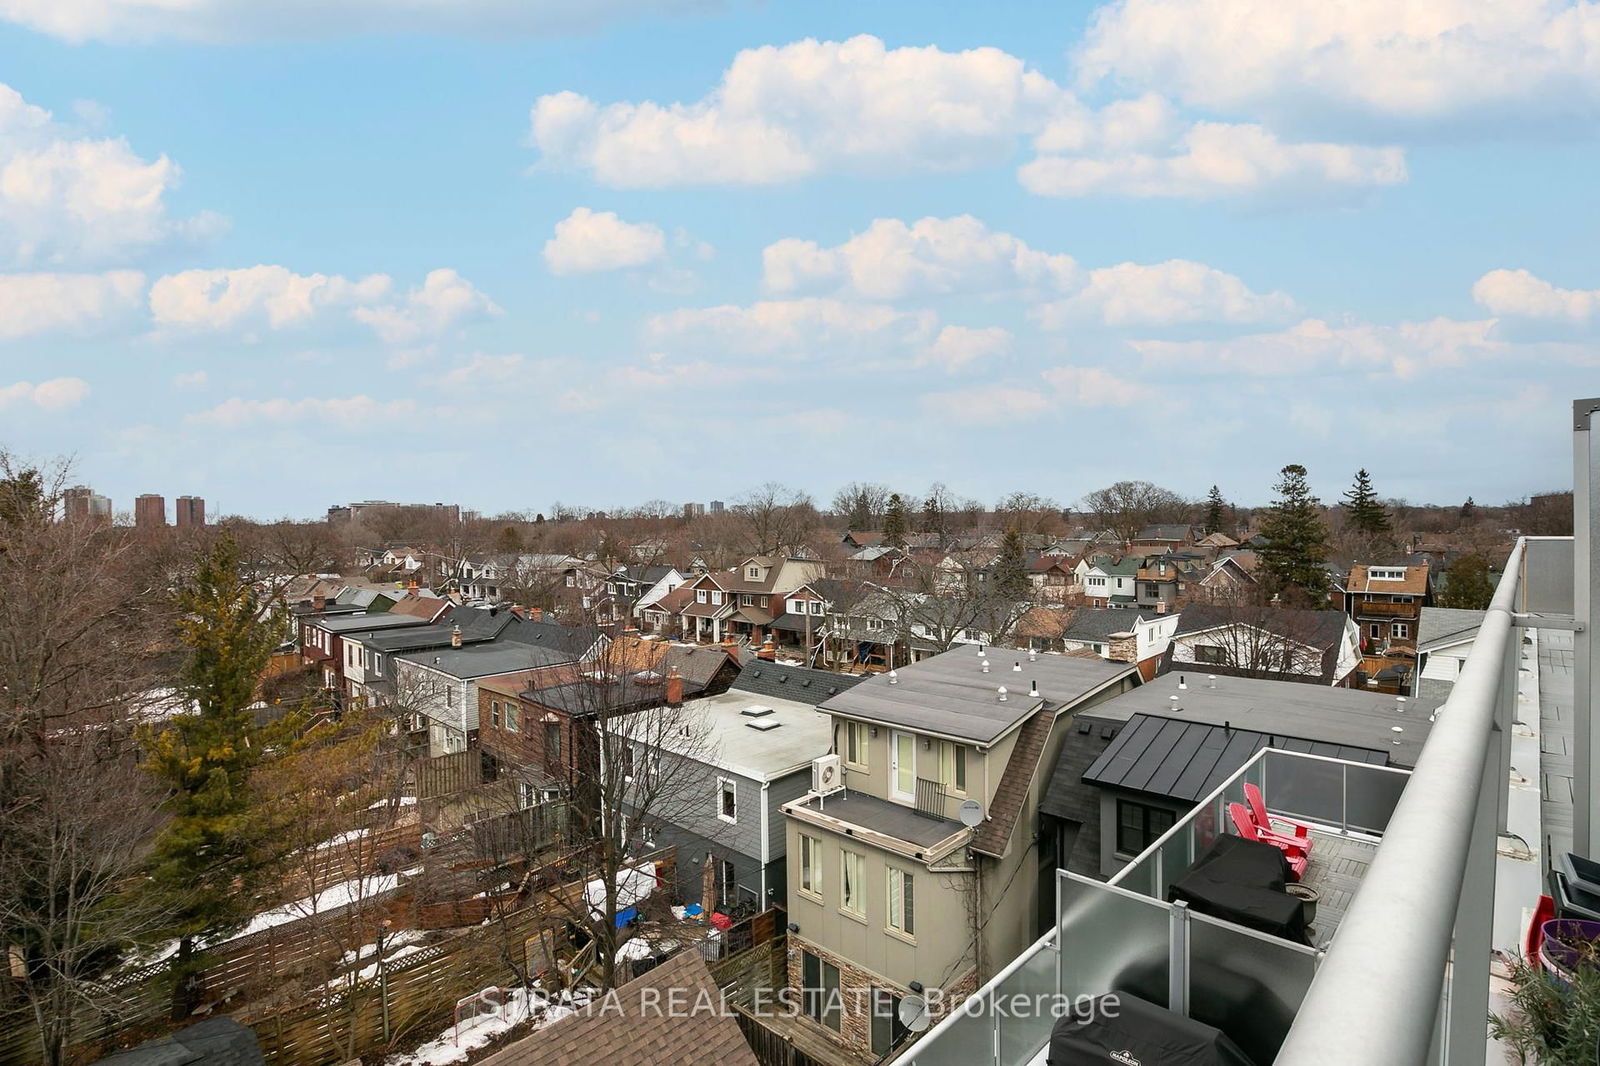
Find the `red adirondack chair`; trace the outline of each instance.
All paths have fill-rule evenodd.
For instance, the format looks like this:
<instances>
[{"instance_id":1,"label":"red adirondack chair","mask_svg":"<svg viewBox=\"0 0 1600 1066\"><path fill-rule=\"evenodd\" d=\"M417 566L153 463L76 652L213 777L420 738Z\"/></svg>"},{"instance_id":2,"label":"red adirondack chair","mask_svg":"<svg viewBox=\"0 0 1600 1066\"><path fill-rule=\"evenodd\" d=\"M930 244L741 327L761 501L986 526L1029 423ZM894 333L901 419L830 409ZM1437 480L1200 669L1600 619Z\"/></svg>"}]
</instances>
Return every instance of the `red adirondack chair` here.
<instances>
[{"instance_id":1,"label":"red adirondack chair","mask_svg":"<svg viewBox=\"0 0 1600 1066\"><path fill-rule=\"evenodd\" d=\"M1274 836L1270 837L1260 833L1247 808L1241 803L1229 803L1228 812L1238 834L1248 840L1272 844L1280 849L1288 862L1295 881L1302 880L1308 865L1308 860L1305 854L1286 839Z\"/></svg>"},{"instance_id":2,"label":"red adirondack chair","mask_svg":"<svg viewBox=\"0 0 1600 1066\"><path fill-rule=\"evenodd\" d=\"M1243 788L1252 818L1258 829L1264 834L1269 834L1292 839L1303 842L1304 850L1308 853L1313 843L1309 826L1303 823L1280 816L1275 820L1270 817L1266 807L1263 794L1258 786L1246 783ZM1285 825L1290 828L1287 832L1276 827L1275 822L1280 825Z\"/></svg>"}]
</instances>

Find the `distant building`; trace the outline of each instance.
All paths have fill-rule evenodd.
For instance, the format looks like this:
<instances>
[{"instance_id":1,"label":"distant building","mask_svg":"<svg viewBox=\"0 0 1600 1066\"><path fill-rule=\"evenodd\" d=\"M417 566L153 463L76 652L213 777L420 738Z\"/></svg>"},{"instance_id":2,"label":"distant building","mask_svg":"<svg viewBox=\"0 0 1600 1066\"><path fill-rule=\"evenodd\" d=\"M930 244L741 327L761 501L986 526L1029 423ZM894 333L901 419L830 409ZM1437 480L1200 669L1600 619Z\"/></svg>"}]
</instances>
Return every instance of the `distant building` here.
<instances>
[{"instance_id":1,"label":"distant building","mask_svg":"<svg viewBox=\"0 0 1600 1066\"><path fill-rule=\"evenodd\" d=\"M358 522L364 518L373 517L379 514L400 511L432 512L455 522L461 521L461 511L459 505L436 502L429 504L411 504L379 500L367 500L332 506L327 509L327 521L331 523Z\"/></svg>"},{"instance_id":2,"label":"distant building","mask_svg":"<svg viewBox=\"0 0 1600 1066\"><path fill-rule=\"evenodd\" d=\"M682 513L684 518L692 518L705 515L707 511L706 504L695 502L686 502L682 508Z\"/></svg>"},{"instance_id":3,"label":"distant building","mask_svg":"<svg viewBox=\"0 0 1600 1066\"><path fill-rule=\"evenodd\" d=\"M205 503L203 498L191 496L179 496L175 504L175 523L178 528L197 527L202 527L206 524Z\"/></svg>"},{"instance_id":4,"label":"distant building","mask_svg":"<svg viewBox=\"0 0 1600 1066\"><path fill-rule=\"evenodd\" d=\"M139 528L157 528L166 526L165 500L163 496L156 494L142 494L135 499L135 525Z\"/></svg>"},{"instance_id":5,"label":"distant building","mask_svg":"<svg viewBox=\"0 0 1600 1066\"><path fill-rule=\"evenodd\" d=\"M716 515L722 515L725 511L725 505L723 501L717 500L712 500L709 505L709 513Z\"/></svg>"},{"instance_id":6,"label":"distant building","mask_svg":"<svg viewBox=\"0 0 1600 1066\"><path fill-rule=\"evenodd\" d=\"M92 519L98 521L110 522L112 515L112 504L108 497L96 493L88 486L78 485L67 489L64 494L64 515L67 520L80 522Z\"/></svg>"}]
</instances>

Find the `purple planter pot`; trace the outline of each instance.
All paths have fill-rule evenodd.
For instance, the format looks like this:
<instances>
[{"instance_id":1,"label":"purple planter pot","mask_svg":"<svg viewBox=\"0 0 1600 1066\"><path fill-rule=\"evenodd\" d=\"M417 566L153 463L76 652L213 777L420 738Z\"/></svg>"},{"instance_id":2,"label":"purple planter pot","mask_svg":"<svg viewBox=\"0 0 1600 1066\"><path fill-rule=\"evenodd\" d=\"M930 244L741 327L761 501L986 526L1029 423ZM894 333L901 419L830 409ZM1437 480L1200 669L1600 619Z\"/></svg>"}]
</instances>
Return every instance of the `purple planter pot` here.
<instances>
[{"instance_id":1,"label":"purple planter pot","mask_svg":"<svg viewBox=\"0 0 1600 1066\"><path fill-rule=\"evenodd\" d=\"M1559 977L1565 978L1582 965L1593 966L1600 957L1600 921L1577 919L1553 919L1545 922L1542 927L1543 942L1540 951L1541 961Z\"/></svg>"}]
</instances>

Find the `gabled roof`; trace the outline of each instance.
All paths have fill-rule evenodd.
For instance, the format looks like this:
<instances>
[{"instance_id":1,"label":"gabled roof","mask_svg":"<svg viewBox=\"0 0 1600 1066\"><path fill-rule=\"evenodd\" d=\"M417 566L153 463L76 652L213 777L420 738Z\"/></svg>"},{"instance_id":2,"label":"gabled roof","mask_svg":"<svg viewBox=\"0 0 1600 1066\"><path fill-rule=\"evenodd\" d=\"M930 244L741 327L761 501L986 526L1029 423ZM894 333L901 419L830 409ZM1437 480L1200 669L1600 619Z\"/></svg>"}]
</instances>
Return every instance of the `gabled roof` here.
<instances>
[{"instance_id":1,"label":"gabled roof","mask_svg":"<svg viewBox=\"0 0 1600 1066\"><path fill-rule=\"evenodd\" d=\"M722 1009L719 990L699 950L691 946L657 967L590 1004L579 1013L550 1025L486 1058L479 1066L686 1066L710 1062L722 1066L759 1066L734 1017ZM680 1010L669 1009L669 1004L681 1004Z\"/></svg>"},{"instance_id":2,"label":"gabled roof","mask_svg":"<svg viewBox=\"0 0 1600 1066\"><path fill-rule=\"evenodd\" d=\"M1358 563L1352 567L1344 588L1350 593L1394 594L1422 596L1428 592L1429 567L1426 563L1405 565L1405 576L1403 580L1371 579L1370 569L1397 569L1401 564L1394 565Z\"/></svg>"},{"instance_id":3,"label":"gabled roof","mask_svg":"<svg viewBox=\"0 0 1600 1066\"><path fill-rule=\"evenodd\" d=\"M1277 636L1320 650L1325 650L1340 643L1346 633L1348 617L1344 612L1336 610L1311 610L1279 607L1235 608L1222 605L1196 603L1185 606L1173 634L1174 638L1196 634L1235 624L1258 627Z\"/></svg>"},{"instance_id":4,"label":"gabled roof","mask_svg":"<svg viewBox=\"0 0 1600 1066\"><path fill-rule=\"evenodd\" d=\"M527 645L533 645L575 657L585 654L604 638L602 631L594 627L568 626L546 621L524 621L518 625L507 629L504 635L508 640Z\"/></svg>"},{"instance_id":5,"label":"gabled roof","mask_svg":"<svg viewBox=\"0 0 1600 1066\"><path fill-rule=\"evenodd\" d=\"M1116 560L1097 562L1088 564L1090 569L1097 570L1109 576L1135 577L1143 561L1136 556L1128 555Z\"/></svg>"},{"instance_id":6,"label":"gabled roof","mask_svg":"<svg viewBox=\"0 0 1600 1066\"><path fill-rule=\"evenodd\" d=\"M730 687L730 691L758 694L816 706L841 693L848 691L864 681L863 677L801 667L788 666L757 660L747 665Z\"/></svg>"},{"instance_id":7,"label":"gabled roof","mask_svg":"<svg viewBox=\"0 0 1600 1066\"><path fill-rule=\"evenodd\" d=\"M1025 723L1020 731L989 808L987 819L976 828L971 845L974 851L1001 858L1007 852L1014 828L1026 802L1030 787L1037 773L1045 745L1056 720L1055 713L1042 709Z\"/></svg>"},{"instance_id":8,"label":"gabled roof","mask_svg":"<svg viewBox=\"0 0 1600 1066\"><path fill-rule=\"evenodd\" d=\"M1440 647L1463 643L1474 639L1486 616L1486 611L1423 607L1420 613L1417 636L1418 654Z\"/></svg>"},{"instance_id":9,"label":"gabled roof","mask_svg":"<svg viewBox=\"0 0 1600 1066\"><path fill-rule=\"evenodd\" d=\"M1078 642L1101 643L1107 642L1114 635L1133 631L1135 624L1143 618L1139 612L1124 609L1098 608L1081 608L1074 611L1061 635L1065 640Z\"/></svg>"},{"instance_id":10,"label":"gabled roof","mask_svg":"<svg viewBox=\"0 0 1600 1066\"><path fill-rule=\"evenodd\" d=\"M1134 541L1181 541L1191 537L1192 527L1187 524L1153 524L1143 528Z\"/></svg>"}]
</instances>

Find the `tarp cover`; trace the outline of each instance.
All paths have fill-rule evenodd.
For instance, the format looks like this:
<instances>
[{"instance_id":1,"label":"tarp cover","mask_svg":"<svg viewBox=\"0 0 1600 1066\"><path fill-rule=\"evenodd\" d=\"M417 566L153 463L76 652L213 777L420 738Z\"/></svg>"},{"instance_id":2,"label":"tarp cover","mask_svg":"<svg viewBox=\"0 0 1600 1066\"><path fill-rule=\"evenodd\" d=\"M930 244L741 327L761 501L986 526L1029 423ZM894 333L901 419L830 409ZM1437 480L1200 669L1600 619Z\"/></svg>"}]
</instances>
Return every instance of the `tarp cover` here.
<instances>
[{"instance_id":1,"label":"tarp cover","mask_svg":"<svg viewBox=\"0 0 1600 1066\"><path fill-rule=\"evenodd\" d=\"M1287 861L1277 846L1224 834L1172 884L1167 896L1169 902L1183 901L1198 912L1302 944L1309 944L1301 900L1283 891L1291 876Z\"/></svg>"},{"instance_id":2,"label":"tarp cover","mask_svg":"<svg viewBox=\"0 0 1600 1066\"><path fill-rule=\"evenodd\" d=\"M1249 1066L1253 1063L1221 1031L1126 993L1113 993L1089 1002L1074 1002L1072 1011L1058 1020L1052 1030L1048 1060L1050 1066Z\"/></svg>"}]
</instances>

